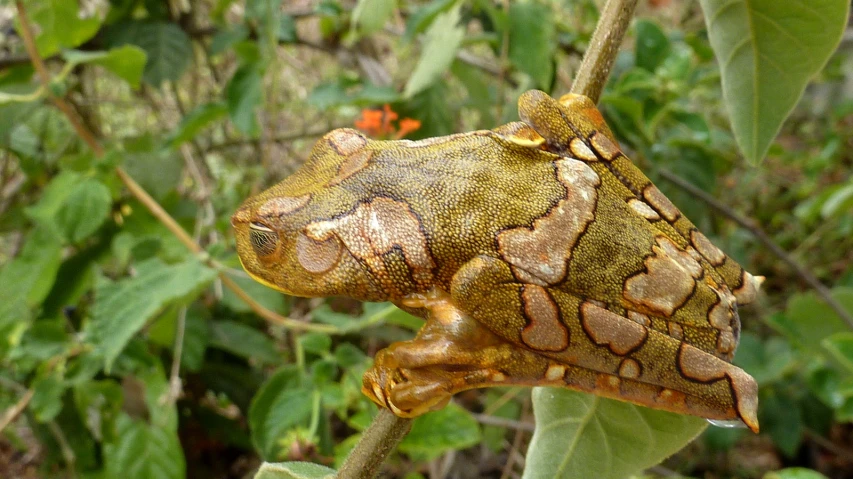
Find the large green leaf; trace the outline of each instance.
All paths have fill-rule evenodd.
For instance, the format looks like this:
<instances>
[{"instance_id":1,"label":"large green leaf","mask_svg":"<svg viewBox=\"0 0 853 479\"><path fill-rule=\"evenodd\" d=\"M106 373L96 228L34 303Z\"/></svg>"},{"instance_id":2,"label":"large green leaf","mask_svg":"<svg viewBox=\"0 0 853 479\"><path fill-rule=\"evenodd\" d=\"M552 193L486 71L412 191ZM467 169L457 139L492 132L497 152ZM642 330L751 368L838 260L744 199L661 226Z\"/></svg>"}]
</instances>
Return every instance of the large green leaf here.
<instances>
[{"instance_id":1,"label":"large green leaf","mask_svg":"<svg viewBox=\"0 0 853 479\"><path fill-rule=\"evenodd\" d=\"M63 57L72 65L87 63L99 65L123 79L134 88L138 88L146 64L147 56L144 50L136 46L130 45L124 45L105 52L88 52L73 50L69 50L63 53Z\"/></svg>"},{"instance_id":2,"label":"large green leaf","mask_svg":"<svg viewBox=\"0 0 853 479\"><path fill-rule=\"evenodd\" d=\"M461 449L475 445L481 441L481 433L479 425L469 412L454 404L451 404L446 408L426 414L417 418L413 423L411 431L399 445L399 450L409 455L414 459L420 461L429 461L438 457L451 450Z\"/></svg>"},{"instance_id":3,"label":"large green leaf","mask_svg":"<svg viewBox=\"0 0 853 479\"><path fill-rule=\"evenodd\" d=\"M166 22L154 22L130 21L111 26L106 36L106 42L111 46L118 46L130 44L140 47L147 54L147 61L143 74L143 80L151 85L158 86L164 81L177 81L190 64L193 56L192 45L188 36L177 24Z\"/></svg>"},{"instance_id":4,"label":"large green leaf","mask_svg":"<svg viewBox=\"0 0 853 479\"><path fill-rule=\"evenodd\" d=\"M794 295L789 299L784 313L772 315L768 318L771 325L780 332L786 335L793 342L814 353L824 353L822 341L826 338L836 333L849 331L849 327L831 308L814 293L810 292ZM853 288L838 287L831 290L831 295L849 312L853 313Z\"/></svg>"},{"instance_id":5,"label":"large green leaf","mask_svg":"<svg viewBox=\"0 0 853 479\"><path fill-rule=\"evenodd\" d=\"M556 38L554 20L555 16L547 6L534 2L514 3L510 6L509 17L509 31L510 35L509 52L509 59L516 68L532 77L538 87L547 91L551 90L551 85L554 73L554 54L556 46Z\"/></svg>"},{"instance_id":6,"label":"large green leaf","mask_svg":"<svg viewBox=\"0 0 853 479\"><path fill-rule=\"evenodd\" d=\"M254 479L333 479L335 476L335 470L316 464L304 462L267 463L263 463L254 477Z\"/></svg>"},{"instance_id":7,"label":"large green leaf","mask_svg":"<svg viewBox=\"0 0 853 479\"><path fill-rule=\"evenodd\" d=\"M711 44L721 68L723 90L737 144L748 161L756 165L763 158L785 119L797 103L810 79L821 69L837 46L848 20L849 0L700 0L705 16Z\"/></svg>"},{"instance_id":8,"label":"large green leaf","mask_svg":"<svg viewBox=\"0 0 853 479\"><path fill-rule=\"evenodd\" d=\"M42 56L49 56L54 54L62 48L71 48L76 47L93 37L97 32L101 23L96 15L81 18L78 2L74 0L33 0L26 2L30 20L39 26L40 31L36 39L37 48Z\"/></svg>"},{"instance_id":9,"label":"large green leaf","mask_svg":"<svg viewBox=\"0 0 853 479\"><path fill-rule=\"evenodd\" d=\"M528 451L524 478L571 478L624 479L660 462L692 441L708 425L703 419L650 409L623 402L565 389L549 388L534 388L533 395L536 429Z\"/></svg>"},{"instance_id":10,"label":"large green leaf","mask_svg":"<svg viewBox=\"0 0 853 479\"><path fill-rule=\"evenodd\" d=\"M117 430L114 436L115 442L104 445L104 461L106 465L106 477L120 477L138 479L183 479L186 475L186 466L182 448L176 431L170 431L132 419L123 413L117 420Z\"/></svg>"},{"instance_id":11,"label":"large green leaf","mask_svg":"<svg viewBox=\"0 0 853 479\"><path fill-rule=\"evenodd\" d=\"M359 0L352 14L352 25L362 34L369 34L374 33L382 29L387 21L391 16L396 6L396 0Z\"/></svg>"},{"instance_id":12,"label":"large green leaf","mask_svg":"<svg viewBox=\"0 0 853 479\"><path fill-rule=\"evenodd\" d=\"M6 264L0 271L0 302L11 305L22 302L32 307L40 304L51 290L61 263L61 244L58 237L49 229L45 227L38 227L29 234L21 252L16 258ZM23 311L19 307L13 308L9 307L5 314L18 314Z\"/></svg>"},{"instance_id":13,"label":"large green leaf","mask_svg":"<svg viewBox=\"0 0 853 479\"><path fill-rule=\"evenodd\" d=\"M256 118L256 108L262 103L262 88L263 72L257 64L252 63L244 65L237 69L226 87L227 109L232 122L237 129L246 134L253 135L258 134L259 128Z\"/></svg>"},{"instance_id":14,"label":"large green leaf","mask_svg":"<svg viewBox=\"0 0 853 479\"><path fill-rule=\"evenodd\" d=\"M96 288L96 302L92 312L92 319L86 329L88 341L96 345L109 367L128 342L146 323L160 312L168 305L193 297L211 282L216 276L216 271L193 259L180 264L168 265L158 259L154 258L137 265L137 275L112 283L106 283Z\"/></svg>"},{"instance_id":15,"label":"large green leaf","mask_svg":"<svg viewBox=\"0 0 853 479\"><path fill-rule=\"evenodd\" d=\"M310 416L313 404L312 391L303 385L301 372L293 365L280 368L263 386L254 397L249 412L249 424L253 443L264 458L273 458L281 447L278 441L291 429L297 426L306 424Z\"/></svg>"},{"instance_id":16,"label":"large green leaf","mask_svg":"<svg viewBox=\"0 0 853 479\"><path fill-rule=\"evenodd\" d=\"M209 346L227 351L239 356L256 361L261 364L273 364L281 361L281 357L276 350L274 342L265 334L247 325L234 321L223 320L210 322L209 341Z\"/></svg>"},{"instance_id":17,"label":"large green leaf","mask_svg":"<svg viewBox=\"0 0 853 479\"><path fill-rule=\"evenodd\" d=\"M464 36L464 29L460 24L460 9L458 5L445 13L440 14L433 22L425 34L422 53L417 65L406 85L404 91L404 97L409 98L433 85L452 64Z\"/></svg>"},{"instance_id":18,"label":"large green leaf","mask_svg":"<svg viewBox=\"0 0 853 479\"><path fill-rule=\"evenodd\" d=\"M65 239L71 243L77 243L93 234L102 225L109 215L112 199L109 189L101 182L90 178L74 185L70 193L56 214L56 221Z\"/></svg>"}]
</instances>

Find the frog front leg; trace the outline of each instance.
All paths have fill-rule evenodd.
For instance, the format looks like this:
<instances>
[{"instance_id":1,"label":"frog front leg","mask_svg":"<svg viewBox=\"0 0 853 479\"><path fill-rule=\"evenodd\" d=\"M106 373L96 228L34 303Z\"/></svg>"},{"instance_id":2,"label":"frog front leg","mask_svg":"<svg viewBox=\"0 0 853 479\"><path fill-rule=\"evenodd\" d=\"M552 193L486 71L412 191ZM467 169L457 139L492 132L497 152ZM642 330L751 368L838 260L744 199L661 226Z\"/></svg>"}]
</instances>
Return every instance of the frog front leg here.
<instances>
[{"instance_id":1,"label":"frog front leg","mask_svg":"<svg viewBox=\"0 0 853 479\"><path fill-rule=\"evenodd\" d=\"M435 289L427 295L410 297L402 301L402 305L412 308L423 308L427 310L427 321L415 339L394 344L376 354L373 367L364 374L362 391L379 406L389 408L400 417L413 417L444 407L455 393L469 389L493 386L524 385L530 386L543 384L550 368L554 386L562 385L562 370L558 362L517 347L501 338L457 307L448 293ZM561 374L553 375L559 369Z\"/></svg>"},{"instance_id":2,"label":"frog front leg","mask_svg":"<svg viewBox=\"0 0 853 479\"><path fill-rule=\"evenodd\" d=\"M757 385L752 377L737 367L709 353L659 331L649 328L649 317L588 298L583 298L554 286L519 281L508 264L494 257L480 256L468 262L454 275L451 292L453 302L485 328L517 350L527 351L551 361L546 369L517 367L511 380L518 383L547 386L559 379L559 386L631 402L653 408L718 420L739 420L757 433Z\"/></svg>"}]
</instances>

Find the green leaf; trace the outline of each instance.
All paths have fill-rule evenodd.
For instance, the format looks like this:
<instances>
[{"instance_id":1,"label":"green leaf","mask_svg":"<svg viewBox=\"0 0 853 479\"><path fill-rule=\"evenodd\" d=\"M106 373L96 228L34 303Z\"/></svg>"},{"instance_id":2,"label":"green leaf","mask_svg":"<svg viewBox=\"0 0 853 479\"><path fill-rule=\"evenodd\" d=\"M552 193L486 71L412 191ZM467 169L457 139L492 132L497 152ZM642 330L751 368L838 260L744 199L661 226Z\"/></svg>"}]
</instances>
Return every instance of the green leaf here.
<instances>
[{"instance_id":1,"label":"green leaf","mask_svg":"<svg viewBox=\"0 0 853 479\"><path fill-rule=\"evenodd\" d=\"M539 88L550 91L554 72L554 56L556 44L554 20L555 16L549 7L536 2L512 3L509 12L509 60L517 68L531 77Z\"/></svg>"},{"instance_id":2,"label":"green leaf","mask_svg":"<svg viewBox=\"0 0 853 479\"><path fill-rule=\"evenodd\" d=\"M29 235L19 255L4 266L0 273L0 303L7 303L12 304L20 300L32 308L41 304L51 290L61 263L62 249L59 239L52 230L42 227L37 227ZM21 312L20 308L16 307L5 313Z\"/></svg>"},{"instance_id":3,"label":"green leaf","mask_svg":"<svg viewBox=\"0 0 853 479\"><path fill-rule=\"evenodd\" d=\"M92 312L92 319L85 329L88 341L96 346L99 353L103 355L107 369L132 337L150 320L162 311L167 305L185 301L195 296L216 277L216 271L194 259L174 265L165 264L157 258L153 258L137 265L137 275L112 283L103 284L96 288L95 294L97 300Z\"/></svg>"},{"instance_id":4,"label":"green leaf","mask_svg":"<svg viewBox=\"0 0 853 479\"><path fill-rule=\"evenodd\" d=\"M164 81L177 81L190 64L193 56L191 40L177 24L165 22L127 21L111 26L105 34L105 42L111 46L119 46L129 44L135 45L142 49L147 57L142 79L146 82L158 88Z\"/></svg>"},{"instance_id":5,"label":"green leaf","mask_svg":"<svg viewBox=\"0 0 853 479\"><path fill-rule=\"evenodd\" d=\"M254 360L261 364L272 364L281 362L281 358L272 340L265 334L247 325L233 321L226 320L210 322L210 328L209 347L221 349L247 359Z\"/></svg>"},{"instance_id":6,"label":"green leaf","mask_svg":"<svg viewBox=\"0 0 853 479\"><path fill-rule=\"evenodd\" d=\"M256 118L255 110L262 102L262 82L263 78L261 70L256 64L248 64L242 66L236 71L226 87L226 97L229 116L235 127L243 133L249 135L258 134L259 128Z\"/></svg>"},{"instance_id":7,"label":"green leaf","mask_svg":"<svg viewBox=\"0 0 853 479\"><path fill-rule=\"evenodd\" d=\"M359 0L352 14L352 25L361 34L368 35L380 31L391 16L396 6L396 0Z\"/></svg>"},{"instance_id":8,"label":"green leaf","mask_svg":"<svg viewBox=\"0 0 853 479\"><path fill-rule=\"evenodd\" d=\"M28 12L31 20L41 28L36 40L36 44L40 54L44 57L52 55L63 48L71 48L76 47L93 37L100 27L100 21L95 15L85 19L80 17L79 6L76 0L40 0L28 2Z\"/></svg>"},{"instance_id":9,"label":"green leaf","mask_svg":"<svg viewBox=\"0 0 853 479\"><path fill-rule=\"evenodd\" d=\"M56 222L66 240L71 243L78 243L96 232L108 217L112 202L112 198L109 190L103 183L91 178L76 184L56 214Z\"/></svg>"},{"instance_id":10,"label":"green leaf","mask_svg":"<svg viewBox=\"0 0 853 479\"><path fill-rule=\"evenodd\" d=\"M403 94L405 98L410 98L434 84L451 65L464 37L464 29L460 24L460 5L456 6L445 13L439 15L433 22L425 34L424 43L420 59L406 85Z\"/></svg>"},{"instance_id":11,"label":"green leaf","mask_svg":"<svg viewBox=\"0 0 853 479\"><path fill-rule=\"evenodd\" d=\"M793 467L791 468L786 468L778 471L766 473L763 477L763 479L828 479L826 476L816 471L810 469L798 467Z\"/></svg>"},{"instance_id":12,"label":"green leaf","mask_svg":"<svg viewBox=\"0 0 853 479\"><path fill-rule=\"evenodd\" d=\"M565 389L539 387L533 390L533 399L536 422L536 429L528 450L524 478L593 477L600 479L621 479L636 474L670 456L694 439L708 425L703 419L650 409L628 403Z\"/></svg>"},{"instance_id":13,"label":"green leaf","mask_svg":"<svg viewBox=\"0 0 853 479\"><path fill-rule=\"evenodd\" d=\"M254 477L254 479L334 479L336 471L327 467L321 465L305 462L268 463L263 463Z\"/></svg>"},{"instance_id":14,"label":"green leaf","mask_svg":"<svg viewBox=\"0 0 853 479\"><path fill-rule=\"evenodd\" d=\"M217 101L217 102L206 103L198 106L184 116L174 132L170 135L169 142L172 147L175 148L182 144L195 138L198 134L212 123L224 117L228 114L228 108L226 104Z\"/></svg>"},{"instance_id":15,"label":"green leaf","mask_svg":"<svg viewBox=\"0 0 853 479\"><path fill-rule=\"evenodd\" d=\"M186 474L186 466L180 441L176 432L163 429L133 419L122 413L117 420L117 430L114 435L115 441L104 445L104 459L107 477L123 477L137 479L183 479Z\"/></svg>"},{"instance_id":16,"label":"green leaf","mask_svg":"<svg viewBox=\"0 0 853 479\"><path fill-rule=\"evenodd\" d=\"M823 340L822 343L825 349L851 374L853 374L853 332L841 332L833 335Z\"/></svg>"},{"instance_id":17,"label":"green leaf","mask_svg":"<svg viewBox=\"0 0 853 479\"><path fill-rule=\"evenodd\" d=\"M668 56L671 48L670 41L660 27L654 22L647 20L638 20L635 25L636 42L635 47L636 65L650 72L654 72Z\"/></svg>"},{"instance_id":18,"label":"green leaf","mask_svg":"<svg viewBox=\"0 0 853 479\"><path fill-rule=\"evenodd\" d=\"M802 415L799 406L793 398L776 391L771 391L766 394L762 394L759 401L761 405L759 417L763 433L768 434L779 449L790 458L794 457L800 445L804 431Z\"/></svg>"},{"instance_id":19,"label":"green leaf","mask_svg":"<svg viewBox=\"0 0 853 479\"><path fill-rule=\"evenodd\" d=\"M285 435L290 429L298 425L307 424L313 405L312 391L302 385L301 372L293 365L281 368L264 384L253 398L249 412L249 424L253 442L264 458L274 458L280 446L277 441Z\"/></svg>"},{"instance_id":20,"label":"green leaf","mask_svg":"<svg viewBox=\"0 0 853 479\"><path fill-rule=\"evenodd\" d=\"M853 182L839 188L828 197L821 207L820 213L823 218L831 218L838 215L848 214L853 208Z\"/></svg>"},{"instance_id":21,"label":"green leaf","mask_svg":"<svg viewBox=\"0 0 853 479\"><path fill-rule=\"evenodd\" d=\"M50 374L36 379L31 386L34 392L32 399L29 405L35 416L36 420L43 423L53 420L62 408L62 396L65 391L66 387L60 375L58 374Z\"/></svg>"},{"instance_id":22,"label":"green leaf","mask_svg":"<svg viewBox=\"0 0 853 479\"><path fill-rule=\"evenodd\" d=\"M812 292L792 295L783 314L776 314L769 317L770 324L776 329L787 336L793 342L815 353L821 353L825 352L822 345L824 339L836 333L849 331L848 326L830 307ZM836 287L831 291L831 295L849 312L853 313L853 288Z\"/></svg>"},{"instance_id":23,"label":"green leaf","mask_svg":"<svg viewBox=\"0 0 853 479\"><path fill-rule=\"evenodd\" d=\"M406 29L403 38L404 43L409 43L414 39L416 35L424 31L434 20L438 15L450 9L459 0L433 0L432 2L419 8L415 12L408 16L406 23Z\"/></svg>"},{"instance_id":24,"label":"green leaf","mask_svg":"<svg viewBox=\"0 0 853 479\"><path fill-rule=\"evenodd\" d=\"M836 47L847 24L849 4L847 0L699 0L704 12L711 44L721 68L724 97L737 143L747 160L754 165L761 161L786 118L797 103L811 77L821 70Z\"/></svg>"},{"instance_id":25,"label":"green leaf","mask_svg":"<svg viewBox=\"0 0 853 479\"><path fill-rule=\"evenodd\" d=\"M215 56L223 52L235 44L248 38L250 33L249 29L243 25L238 25L232 29L225 29L218 31L211 41L209 49L211 55Z\"/></svg>"},{"instance_id":26,"label":"green leaf","mask_svg":"<svg viewBox=\"0 0 853 479\"><path fill-rule=\"evenodd\" d=\"M398 449L418 461L429 461L439 457L450 450L461 449L475 445L481 441L481 433L479 425L469 412L452 403L443 409L429 413L419 417L414 421L411 431L400 444Z\"/></svg>"},{"instance_id":27,"label":"green leaf","mask_svg":"<svg viewBox=\"0 0 853 479\"><path fill-rule=\"evenodd\" d=\"M139 87L147 59L147 53L137 46L125 45L111 49L107 52L86 52L74 50L63 51L63 57L72 65L87 63L99 65L123 79L135 89Z\"/></svg>"}]
</instances>

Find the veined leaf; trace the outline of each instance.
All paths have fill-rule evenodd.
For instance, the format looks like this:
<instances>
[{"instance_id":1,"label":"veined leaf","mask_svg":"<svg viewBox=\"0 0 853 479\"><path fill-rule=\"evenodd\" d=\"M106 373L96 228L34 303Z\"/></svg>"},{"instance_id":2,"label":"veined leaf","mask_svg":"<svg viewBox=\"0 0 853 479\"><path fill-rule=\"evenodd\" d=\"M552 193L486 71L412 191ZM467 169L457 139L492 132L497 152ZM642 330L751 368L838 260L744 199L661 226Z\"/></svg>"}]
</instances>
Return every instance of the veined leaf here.
<instances>
[{"instance_id":1,"label":"veined leaf","mask_svg":"<svg viewBox=\"0 0 853 479\"><path fill-rule=\"evenodd\" d=\"M748 161L754 165L761 161L784 121L797 103L811 77L820 71L836 47L847 24L849 2L845 0L700 0L704 12L711 44L721 68L724 97L737 143Z\"/></svg>"},{"instance_id":2,"label":"veined leaf","mask_svg":"<svg viewBox=\"0 0 853 479\"><path fill-rule=\"evenodd\" d=\"M177 25L169 22L154 22L130 21L111 26L106 35L106 42L111 46L120 46L128 44L136 45L146 53L147 61L143 74L143 80L152 85L158 87L165 81L177 81L190 64L193 52L190 40L186 33Z\"/></svg>"},{"instance_id":3,"label":"veined leaf","mask_svg":"<svg viewBox=\"0 0 853 479\"><path fill-rule=\"evenodd\" d=\"M114 436L116 442L104 444L104 461L106 465L106 477L120 477L146 479L183 479L186 475L186 466L182 448L176 431L171 431L131 419L127 414L121 414L117 421L117 430Z\"/></svg>"},{"instance_id":4,"label":"veined leaf","mask_svg":"<svg viewBox=\"0 0 853 479\"><path fill-rule=\"evenodd\" d=\"M94 179L87 179L74 186L57 213L55 219L66 240L71 243L78 243L92 234L102 225L109 215L112 199L109 189L102 183Z\"/></svg>"},{"instance_id":5,"label":"veined leaf","mask_svg":"<svg viewBox=\"0 0 853 479\"><path fill-rule=\"evenodd\" d=\"M399 445L399 450L410 455L413 459L421 461L428 461L436 458L448 451L473 446L481 441L481 433L479 425L469 412L454 404L450 404L443 409L429 413L419 417L414 421L411 431Z\"/></svg>"},{"instance_id":6,"label":"veined leaf","mask_svg":"<svg viewBox=\"0 0 853 479\"><path fill-rule=\"evenodd\" d=\"M147 56L144 50L136 46L130 45L125 45L113 48L106 52L89 52L70 50L64 52L63 57L72 65L87 63L99 65L123 79L134 88L138 88L146 64Z\"/></svg>"},{"instance_id":7,"label":"veined leaf","mask_svg":"<svg viewBox=\"0 0 853 479\"><path fill-rule=\"evenodd\" d=\"M132 337L151 319L164 309L167 305L190 298L199 292L215 278L216 271L193 259L180 264L168 265L155 258L139 264L136 276L101 286L96 289L96 302L92 312L92 319L86 330L88 341L95 344L98 352L102 354L108 368Z\"/></svg>"},{"instance_id":8,"label":"veined leaf","mask_svg":"<svg viewBox=\"0 0 853 479\"><path fill-rule=\"evenodd\" d=\"M566 389L550 388L534 388L533 395L536 429L528 450L524 478L571 478L594 477L598 479L624 479L660 462L692 441L708 425L703 419L650 409L623 402Z\"/></svg>"},{"instance_id":9,"label":"veined leaf","mask_svg":"<svg viewBox=\"0 0 853 479\"><path fill-rule=\"evenodd\" d=\"M455 7L437 17L425 33L424 44L420 59L404 89L404 97L409 98L431 86L451 65L464 37L464 28L459 25L460 17L460 7L457 3Z\"/></svg>"},{"instance_id":10,"label":"veined leaf","mask_svg":"<svg viewBox=\"0 0 853 479\"><path fill-rule=\"evenodd\" d=\"M62 48L71 48L76 47L93 37L100 27L101 23L97 17L81 18L79 14L79 4L74 0L39 0L26 2L30 19L40 27L40 32L36 39L37 48L42 56L51 56Z\"/></svg>"},{"instance_id":11,"label":"veined leaf","mask_svg":"<svg viewBox=\"0 0 853 479\"><path fill-rule=\"evenodd\" d=\"M335 476L335 470L329 468L321 465L305 462L266 463L263 463L254 477L254 479L333 479Z\"/></svg>"},{"instance_id":12,"label":"veined leaf","mask_svg":"<svg viewBox=\"0 0 853 479\"><path fill-rule=\"evenodd\" d=\"M281 368L265 383L254 397L249 412L249 423L253 442L264 458L274 457L280 446L278 440L288 432L293 427L307 423L313 407L312 390L302 385L301 372L291 365Z\"/></svg>"}]
</instances>

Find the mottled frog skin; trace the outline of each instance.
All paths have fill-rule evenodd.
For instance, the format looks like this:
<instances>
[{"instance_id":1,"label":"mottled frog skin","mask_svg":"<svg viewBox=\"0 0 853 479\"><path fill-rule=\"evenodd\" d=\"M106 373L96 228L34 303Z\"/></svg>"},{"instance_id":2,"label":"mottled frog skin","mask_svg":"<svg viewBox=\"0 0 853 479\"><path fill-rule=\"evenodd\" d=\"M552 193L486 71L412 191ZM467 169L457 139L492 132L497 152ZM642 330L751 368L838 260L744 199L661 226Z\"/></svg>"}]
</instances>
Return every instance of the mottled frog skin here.
<instances>
[{"instance_id":1,"label":"mottled frog skin","mask_svg":"<svg viewBox=\"0 0 853 479\"><path fill-rule=\"evenodd\" d=\"M568 94L557 101L541 91L528 91L518 100L521 120L498 128L418 141L372 141L350 128L332 131L317 143L305 165L278 185L246 201L232 218L241 262L254 279L288 294L302 296L346 296L366 301L389 301L428 320L414 340L393 344L376 355L374 367L364 375L364 392L377 404L407 418L444 406L454 393L467 389L499 385L562 386L655 408L719 420L739 420L757 432L757 386L752 377L730 363L741 331L736 307L754 300L761 278L750 275L712 243L623 155L595 105L586 97Z\"/></svg>"}]
</instances>

